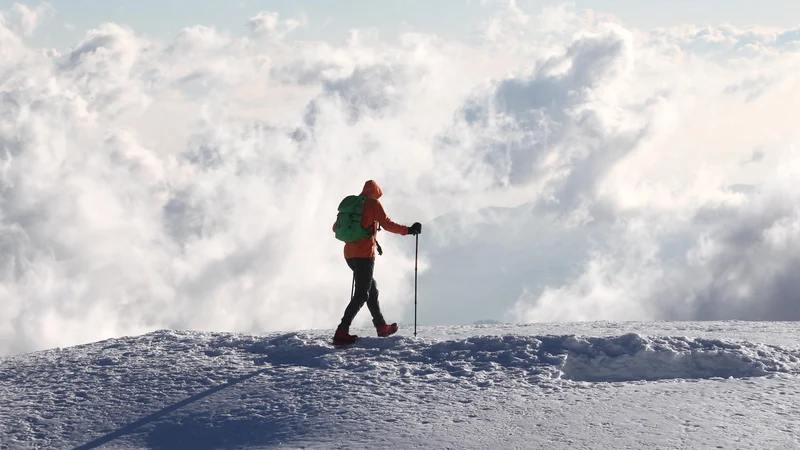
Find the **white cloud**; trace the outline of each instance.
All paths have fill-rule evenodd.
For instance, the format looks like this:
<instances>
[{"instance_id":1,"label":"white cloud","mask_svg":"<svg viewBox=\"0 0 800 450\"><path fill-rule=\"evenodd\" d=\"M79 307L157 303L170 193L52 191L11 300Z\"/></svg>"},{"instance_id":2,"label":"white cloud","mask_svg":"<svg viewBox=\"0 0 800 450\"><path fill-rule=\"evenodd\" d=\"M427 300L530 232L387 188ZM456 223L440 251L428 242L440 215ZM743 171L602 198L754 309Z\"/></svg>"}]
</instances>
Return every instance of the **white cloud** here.
<instances>
[{"instance_id":1,"label":"white cloud","mask_svg":"<svg viewBox=\"0 0 800 450\"><path fill-rule=\"evenodd\" d=\"M798 223L791 184L797 163L795 121L785 111L800 107L795 75L799 61L791 31L743 31L722 27L701 33L690 27L649 34L626 28L600 14L560 8L527 13L513 4L488 23L484 39L474 46L414 32L387 43L378 34L357 32L342 45L281 39L303 23L265 12L251 19L251 34L240 38L210 27L188 27L166 42L142 38L135 30L111 23L90 32L67 53L53 56L25 46L6 20L0 27L0 117L0 353L18 352L165 327L243 331L335 327L348 299L351 277L330 229L339 200L374 178L384 187L387 212L400 223L424 222L420 282L427 322L478 319L505 311L521 321L681 317L770 317L788 312L795 260ZM413 239L383 233L376 274L387 319L408 318L413 294ZM368 314L361 312L356 324L369 324Z\"/></svg>"},{"instance_id":2,"label":"white cloud","mask_svg":"<svg viewBox=\"0 0 800 450\"><path fill-rule=\"evenodd\" d=\"M0 23L5 23L13 32L26 37L31 36L40 24L44 20L52 16L55 10L49 3L44 2L33 8L20 3L14 3L9 10L0 13Z\"/></svg>"},{"instance_id":3,"label":"white cloud","mask_svg":"<svg viewBox=\"0 0 800 450\"><path fill-rule=\"evenodd\" d=\"M707 58L716 57L730 58L735 56L746 57L779 53L783 50L797 50L796 44L800 39L800 29L787 30L764 27L751 27L747 29L740 29L731 25L722 25L714 27L704 26L686 25L681 27L658 28L652 32L654 41L677 46L684 50L688 50L702 55Z\"/></svg>"},{"instance_id":4,"label":"white cloud","mask_svg":"<svg viewBox=\"0 0 800 450\"><path fill-rule=\"evenodd\" d=\"M247 23L248 27L254 35L271 39L281 39L296 29L307 24L307 20L304 16L299 19L292 19L280 20L278 12L270 12L264 11L250 18Z\"/></svg>"}]
</instances>

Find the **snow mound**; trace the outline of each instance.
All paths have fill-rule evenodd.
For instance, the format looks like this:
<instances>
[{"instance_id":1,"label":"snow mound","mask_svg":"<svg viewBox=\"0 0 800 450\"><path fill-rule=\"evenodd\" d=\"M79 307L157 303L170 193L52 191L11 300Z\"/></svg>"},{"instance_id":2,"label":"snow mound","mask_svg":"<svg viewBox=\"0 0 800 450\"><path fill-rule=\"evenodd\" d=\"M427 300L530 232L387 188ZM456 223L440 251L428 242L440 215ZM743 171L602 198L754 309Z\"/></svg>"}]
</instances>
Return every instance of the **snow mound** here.
<instances>
[{"instance_id":1,"label":"snow mound","mask_svg":"<svg viewBox=\"0 0 800 450\"><path fill-rule=\"evenodd\" d=\"M436 380L449 379L473 380L479 385L487 385L498 379L512 379L534 382L552 379L592 382L616 382L679 379L738 378L764 376L774 373L792 373L800 371L800 354L777 346L744 342L740 343L709 339L678 337L648 337L633 333L613 337L549 336L477 336L459 340L432 341L398 336L384 339L368 338L351 347L334 349L324 340L302 333L293 333L258 341L248 347L248 351L262 355L260 363L366 372L379 369L383 374Z\"/></svg>"},{"instance_id":2,"label":"snow mound","mask_svg":"<svg viewBox=\"0 0 800 450\"><path fill-rule=\"evenodd\" d=\"M478 448L496 448L498 439L512 433L529 447L575 448L572 441L553 446L578 423L593 438L611 416L624 416L635 398L638 417L650 410L650 401L623 386L633 381L651 393L689 383L648 383L655 380L725 378L726 395L738 395L741 403L720 417L729 417L760 403L762 382L773 382L774 399L792 417L797 406L786 383L793 383L800 366L800 350L756 343L681 337L655 337L632 333L602 337L571 334L525 336L517 334L446 336L421 333L425 338L398 336L387 338L368 337L353 346L341 348L330 346L330 331L254 335L182 331L159 331L139 336L119 338L84 345L0 358L0 448L96 448L110 444L111 448L262 448L285 445L295 448L374 448L374 436L397 439L384 446L408 448L461 448L467 442ZM702 399L727 409L731 402L719 400L719 391L708 382L685 394L694 399L708 388L713 394ZM640 448L653 446L619 442L602 448ZM409 424L415 424L416 445L408 445ZM768 415L769 430L783 416ZM744 384L728 378L751 378ZM635 422L630 430L642 430L641 423ZM724 429L739 429L729 420ZM604 382L618 383L612 390Z\"/></svg>"},{"instance_id":3,"label":"snow mound","mask_svg":"<svg viewBox=\"0 0 800 450\"><path fill-rule=\"evenodd\" d=\"M798 355L776 346L747 343L734 343L711 339L693 339L682 337L644 337L634 333L612 338L583 338L569 337L562 340L563 349L568 354L567 361L562 368L563 378L578 381L625 381L671 379L739 378L761 376L779 372L796 372L800 367Z\"/></svg>"}]
</instances>

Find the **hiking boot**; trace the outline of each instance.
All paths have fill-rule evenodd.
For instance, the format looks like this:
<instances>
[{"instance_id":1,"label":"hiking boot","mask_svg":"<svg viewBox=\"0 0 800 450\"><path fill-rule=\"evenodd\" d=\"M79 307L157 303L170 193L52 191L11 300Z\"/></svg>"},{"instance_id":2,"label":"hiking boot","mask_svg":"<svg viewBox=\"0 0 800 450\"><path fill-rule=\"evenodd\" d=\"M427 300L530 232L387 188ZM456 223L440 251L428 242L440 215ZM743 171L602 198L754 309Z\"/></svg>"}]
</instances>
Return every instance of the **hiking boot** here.
<instances>
[{"instance_id":1,"label":"hiking boot","mask_svg":"<svg viewBox=\"0 0 800 450\"><path fill-rule=\"evenodd\" d=\"M349 345L355 343L360 338L356 335L350 335L348 331L340 330L342 329L337 329L333 338L333 345Z\"/></svg>"},{"instance_id":2,"label":"hiking boot","mask_svg":"<svg viewBox=\"0 0 800 450\"><path fill-rule=\"evenodd\" d=\"M377 335L380 337L386 337L391 335L395 333L398 329L398 324L394 323L390 325L389 324L385 324L381 326L376 327Z\"/></svg>"}]
</instances>

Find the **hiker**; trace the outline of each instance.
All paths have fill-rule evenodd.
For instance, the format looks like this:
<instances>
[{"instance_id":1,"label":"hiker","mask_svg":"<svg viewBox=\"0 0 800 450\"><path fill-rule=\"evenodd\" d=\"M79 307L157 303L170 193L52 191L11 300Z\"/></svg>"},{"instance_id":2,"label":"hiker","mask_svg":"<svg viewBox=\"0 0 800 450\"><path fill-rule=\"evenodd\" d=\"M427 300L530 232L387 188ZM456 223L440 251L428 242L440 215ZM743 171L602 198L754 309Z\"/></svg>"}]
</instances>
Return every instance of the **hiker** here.
<instances>
[{"instance_id":1,"label":"hiker","mask_svg":"<svg viewBox=\"0 0 800 450\"><path fill-rule=\"evenodd\" d=\"M353 295L335 332L333 340L334 345L352 344L358 340L358 336L349 334L349 328L354 318L365 302L372 316L372 321L379 337L385 337L395 333L398 328L397 323L387 324L381 312L378 299L379 291L373 277L376 247L379 254L383 253L376 239L377 231L382 228L390 232L401 235L416 235L421 233L421 224L417 222L410 226L401 225L393 221L387 216L379 199L383 193L381 189L373 179L365 182L360 196L349 196L342 201L339 210L345 210L346 214L340 214L332 229L339 239L344 241L344 258L354 274L354 288ZM347 221L349 217L355 217L356 221L348 228L351 223ZM337 234L337 222L341 226ZM361 221L357 220L360 212ZM359 207L363 204L363 211Z\"/></svg>"}]
</instances>

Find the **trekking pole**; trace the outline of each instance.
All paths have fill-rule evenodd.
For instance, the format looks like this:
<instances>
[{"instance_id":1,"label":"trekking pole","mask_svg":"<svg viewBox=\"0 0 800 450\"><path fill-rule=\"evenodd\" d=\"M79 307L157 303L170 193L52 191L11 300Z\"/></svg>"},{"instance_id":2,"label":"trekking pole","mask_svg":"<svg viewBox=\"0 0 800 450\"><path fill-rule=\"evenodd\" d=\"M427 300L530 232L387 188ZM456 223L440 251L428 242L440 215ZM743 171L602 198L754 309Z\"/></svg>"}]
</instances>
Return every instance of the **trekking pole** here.
<instances>
[{"instance_id":1,"label":"trekking pole","mask_svg":"<svg viewBox=\"0 0 800 450\"><path fill-rule=\"evenodd\" d=\"M414 325L414 335L416 338L417 332L416 330L417 326L417 283L418 261L418 248L419 236L417 233L416 237L415 252L415 302Z\"/></svg>"}]
</instances>

